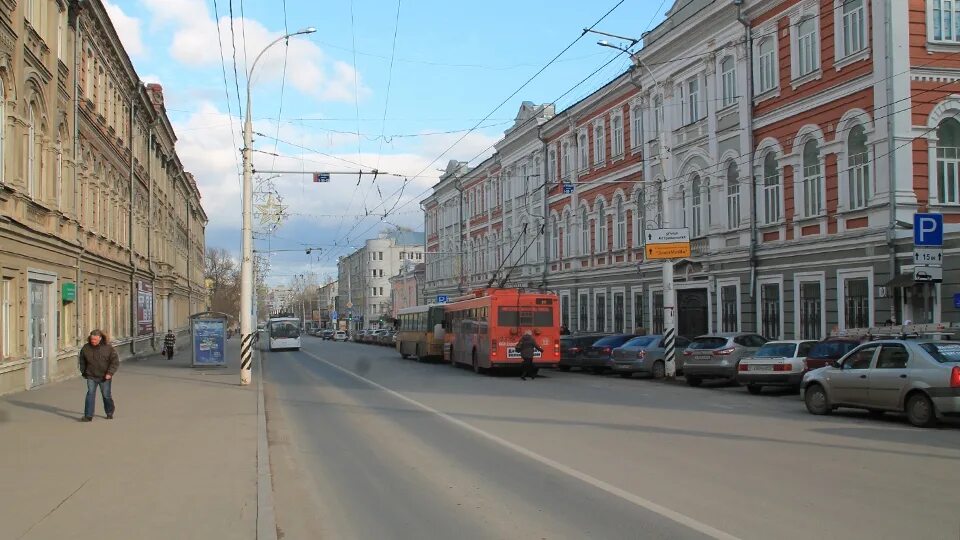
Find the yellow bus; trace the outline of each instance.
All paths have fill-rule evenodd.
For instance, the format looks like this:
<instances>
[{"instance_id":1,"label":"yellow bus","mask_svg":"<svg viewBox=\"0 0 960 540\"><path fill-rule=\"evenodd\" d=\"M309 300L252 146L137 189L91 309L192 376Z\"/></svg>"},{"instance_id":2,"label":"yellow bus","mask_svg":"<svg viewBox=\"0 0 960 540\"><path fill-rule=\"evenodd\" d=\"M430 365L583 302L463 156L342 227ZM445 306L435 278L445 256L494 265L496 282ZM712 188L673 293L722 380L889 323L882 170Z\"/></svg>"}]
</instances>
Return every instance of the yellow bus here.
<instances>
[{"instance_id":1,"label":"yellow bus","mask_svg":"<svg viewBox=\"0 0 960 540\"><path fill-rule=\"evenodd\" d=\"M442 327L444 315L444 305L424 305L405 308L398 311L397 322L396 347L402 358L412 357L419 361L441 360L443 356L443 345L444 339ZM439 335L435 332L439 329Z\"/></svg>"}]
</instances>

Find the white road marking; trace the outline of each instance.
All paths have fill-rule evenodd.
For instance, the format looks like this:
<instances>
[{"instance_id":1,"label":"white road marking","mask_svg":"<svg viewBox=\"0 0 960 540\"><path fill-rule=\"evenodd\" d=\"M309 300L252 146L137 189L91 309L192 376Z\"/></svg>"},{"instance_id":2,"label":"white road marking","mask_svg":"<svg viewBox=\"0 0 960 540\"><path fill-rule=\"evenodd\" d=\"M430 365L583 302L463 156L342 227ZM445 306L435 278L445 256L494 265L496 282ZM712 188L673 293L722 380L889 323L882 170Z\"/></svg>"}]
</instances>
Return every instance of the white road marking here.
<instances>
[{"instance_id":1,"label":"white road marking","mask_svg":"<svg viewBox=\"0 0 960 540\"><path fill-rule=\"evenodd\" d=\"M556 461L479 428L393 390L322 358L306 350L299 351L327 365L416 407L439 417L453 424L569 476L580 480L590 485L708 536L720 540L739 540L737 537L694 519L686 515L670 509Z\"/></svg>"}]
</instances>

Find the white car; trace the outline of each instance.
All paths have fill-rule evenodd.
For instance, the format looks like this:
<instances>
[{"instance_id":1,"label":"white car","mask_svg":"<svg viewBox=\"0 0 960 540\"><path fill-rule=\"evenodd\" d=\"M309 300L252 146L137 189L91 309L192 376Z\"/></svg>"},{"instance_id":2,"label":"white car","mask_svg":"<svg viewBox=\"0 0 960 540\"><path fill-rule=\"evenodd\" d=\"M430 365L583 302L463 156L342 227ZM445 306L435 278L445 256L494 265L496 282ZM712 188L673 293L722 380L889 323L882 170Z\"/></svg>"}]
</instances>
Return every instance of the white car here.
<instances>
[{"instance_id":1,"label":"white car","mask_svg":"<svg viewBox=\"0 0 960 540\"><path fill-rule=\"evenodd\" d=\"M759 394L764 386L783 386L799 389L803 376L808 370L805 360L810 351L818 342L810 340L783 340L766 342L757 352L741 361L738 366L737 381L746 385L749 392L753 394Z\"/></svg>"},{"instance_id":2,"label":"white car","mask_svg":"<svg viewBox=\"0 0 960 540\"><path fill-rule=\"evenodd\" d=\"M334 334L333 339L335 341L342 341L344 342L348 340L348 338L346 332L342 331L338 331Z\"/></svg>"}]
</instances>

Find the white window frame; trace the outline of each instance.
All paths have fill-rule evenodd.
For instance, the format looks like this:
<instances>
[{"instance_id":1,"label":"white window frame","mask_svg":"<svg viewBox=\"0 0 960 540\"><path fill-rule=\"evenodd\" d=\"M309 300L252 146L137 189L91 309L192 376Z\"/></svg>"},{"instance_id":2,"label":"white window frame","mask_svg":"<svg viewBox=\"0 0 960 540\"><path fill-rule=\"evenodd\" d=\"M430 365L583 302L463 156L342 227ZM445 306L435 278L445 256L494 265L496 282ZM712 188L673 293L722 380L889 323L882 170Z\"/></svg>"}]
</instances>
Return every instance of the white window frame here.
<instances>
[{"instance_id":1,"label":"white window frame","mask_svg":"<svg viewBox=\"0 0 960 540\"><path fill-rule=\"evenodd\" d=\"M928 138L930 162L933 166L929 167L930 187L930 199L932 203L944 206L960 206L960 148L948 147L941 147L938 135L939 126L951 116L945 116L939 120ZM949 168L953 170L954 190L955 199L951 200L946 199L941 191L939 183L939 172L942 161L945 169ZM947 155L947 148L951 149L951 157L940 158L941 152Z\"/></svg>"},{"instance_id":2,"label":"white window frame","mask_svg":"<svg viewBox=\"0 0 960 540\"><path fill-rule=\"evenodd\" d=\"M585 171L589 170L589 137L586 131L582 130L577 134L578 167L580 171Z\"/></svg>"},{"instance_id":3,"label":"white window frame","mask_svg":"<svg viewBox=\"0 0 960 540\"><path fill-rule=\"evenodd\" d=\"M622 113L615 113L611 119L611 160L619 158L623 156L625 152L624 129L623 121L624 119Z\"/></svg>"},{"instance_id":4,"label":"white window frame","mask_svg":"<svg viewBox=\"0 0 960 540\"><path fill-rule=\"evenodd\" d=\"M563 239L562 252L563 258L570 258L573 254L573 219L571 213L565 210L563 220Z\"/></svg>"},{"instance_id":5,"label":"white window frame","mask_svg":"<svg viewBox=\"0 0 960 540\"><path fill-rule=\"evenodd\" d=\"M701 113L700 101L702 93L701 88L701 82L699 76L695 76L686 80L682 86L686 93L680 95L685 96L686 100L684 107L685 116L683 125L688 125L696 123L702 118Z\"/></svg>"},{"instance_id":6,"label":"white window frame","mask_svg":"<svg viewBox=\"0 0 960 540\"><path fill-rule=\"evenodd\" d=\"M779 286L779 337L775 339L785 339L784 316L784 305L786 301L784 294L784 280L782 274L761 276L757 278L756 311L756 333L764 337L763 328L762 289L763 285L775 284Z\"/></svg>"},{"instance_id":7,"label":"white window frame","mask_svg":"<svg viewBox=\"0 0 960 540\"><path fill-rule=\"evenodd\" d=\"M802 284L807 283L818 283L820 287L820 333L818 339L824 339L827 335L827 324L826 317L827 313L826 276L825 272L821 271L817 272L803 272L795 273L793 277L794 291L794 339L801 339L801 321L800 317L801 299L801 292Z\"/></svg>"},{"instance_id":8,"label":"white window frame","mask_svg":"<svg viewBox=\"0 0 960 540\"><path fill-rule=\"evenodd\" d=\"M594 288L592 296L593 300L591 305L593 318L592 323L593 330L599 332L608 332L607 328L611 326L610 307L608 301L611 297L607 292L606 288ZM604 299L604 325L602 329L599 325L597 305L598 299L601 295Z\"/></svg>"},{"instance_id":9,"label":"white window frame","mask_svg":"<svg viewBox=\"0 0 960 540\"><path fill-rule=\"evenodd\" d=\"M755 43L754 65L755 80L758 82L755 87L755 96L761 96L779 89L779 74L778 41L777 36L778 32L775 26L762 30L758 28L757 33L766 36ZM763 46L767 43L771 43L771 49L769 56L761 53ZM770 79L768 85L763 84L768 77ZM765 78L765 72L770 71Z\"/></svg>"},{"instance_id":10,"label":"white window frame","mask_svg":"<svg viewBox=\"0 0 960 540\"><path fill-rule=\"evenodd\" d=\"M571 160L570 143L565 141L562 145L561 150L561 168L562 166L561 174L564 179L568 178L570 174L571 170Z\"/></svg>"},{"instance_id":11,"label":"white window frame","mask_svg":"<svg viewBox=\"0 0 960 540\"><path fill-rule=\"evenodd\" d=\"M825 160L822 142L815 138L808 138L801 146L799 150L800 168L801 174L799 180L802 200L803 218L819 217L825 213ZM816 166L807 166L805 158L805 150L807 145L812 142L817 145L818 154ZM813 190L813 197L810 196Z\"/></svg>"},{"instance_id":12,"label":"white window frame","mask_svg":"<svg viewBox=\"0 0 960 540\"><path fill-rule=\"evenodd\" d=\"M844 210L859 210L868 207L873 190L873 176L872 159L873 149L870 143L870 135L864 124L856 123L844 132L844 136L841 142L841 151L838 156L839 179L841 186L842 199L841 203ZM863 163L851 167L851 156L849 143L852 130L858 126L863 129L865 137L866 157ZM853 183L862 184L863 190L862 204L854 205L854 190L850 188ZM862 182L856 182L858 178L865 169L865 173L862 177Z\"/></svg>"},{"instance_id":13,"label":"white window frame","mask_svg":"<svg viewBox=\"0 0 960 540\"><path fill-rule=\"evenodd\" d=\"M951 39L938 38L935 34L934 17L934 10L938 3L942 6L943 0L927 0L926 5L927 33L927 39L928 43L936 44L942 46L947 46L960 45L960 27L958 27L956 16L960 15L960 4L956 4L956 0L951 0L953 7L952 21L953 25ZM941 21L943 20L941 12ZM941 30L943 27L941 22Z\"/></svg>"},{"instance_id":14,"label":"white window frame","mask_svg":"<svg viewBox=\"0 0 960 540\"><path fill-rule=\"evenodd\" d=\"M641 104L636 103L631 106L630 112L631 122L631 147L635 149L641 147L643 143L642 120L643 110Z\"/></svg>"},{"instance_id":15,"label":"white window frame","mask_svg":"<svg viewBox=\"0 0 960 540\"><path fill-rule=\"evenodd\" d=\"M604 200L598 201L599 206L595 205L596 209L595 226L596 237L595 252L599 254L607 252L607 237L608 233L607 220L607 208Z\"/></svg>"},{"instance_id":16,"label":"white window frame","mask_svg":"<svg viewBox=\"0 0 960 540\"><path fill-rule=\"evenodd\" d=\"M772 149L764 153L760 163L761 171L760 177L761 179L760 185L762 200L763 219L762 223L765 225L771 225L781 223L784 219L784 180L782 159L775 150ZM767 177L765 163L767 155L772 153L777 161L777 176L778 180L776 184L768 186L766 182ZM770 219L770 210L769 206L772 201L777 203L775 219Z\"/></svg>"},{"instance_id":17,"label":"white window frame","mask_svg":"<svg viewBox=\"0 0 960 540\"><path fill-rule=\"evenodd\" d=\"M548 153L547 177L546 180L551 183L555 181L556 170L557 164L557 153L556 149L550 149Z\"/></svg>"},{"instance_id":18,"label":"white window frame","mask_svg":"<svg viewBox=\"0 0 960 540\"><path fill-rule=\"evenodd\" d=\"M573 327L573 321L574 315L572 312L572 306L570 290L562 290L557 293L560 299L560 303L558 307L560 311L560 324L566 326L567 330L571 330ZM565 321L563 319L563 312L562 307L564 298L566 298L569 320Z\"/></svg>"},{"instance_id":19,"label":"white window frame","mask_svg":"<svg viewBox=\"0 0 960 540\"><path fill-rule=\"evenodd\" d=\"M869 19L870 15L869 0L864 0L859 14L861 29L862 48L854 50L847 50L847 32L846 21L848 15L854 17L853 12L845 15L844 10L848 0L834 0L833 4L834 22L834 48L836 58L834 64L837 71L852 63L869 57L871 48Z\"/></svg>"},{"instance_id":20,"label":"white window frame","mask_svg":"<svg viewBox=\"0 0 960 540\"><path fill-rule=\"evenodd\" d=\"M740 228L742 216L742 209L740 197L739 168L735 161L729 161L724 174L724 180L725 196L727 212L727 222L728 230L736 230ZM736 191L732 192L729 176L729 171L732 164L737 171L737 177L734 184ZM735 209L735 215L730 211Z\"/></svg>"},{"instance_id":21,"label":"white window frame","mask_svg":"<svg viewBox=\"0 0 960 540\"><path fill-rule=\"evenodd\" d=\"M705 197L706 190L704 189L705 177L696 172L691 179L691 238L700 237L705 235L705 229L703 226L703 220ZM695 185L694 179L699 180Z\"/></svg>"},{"instance_id":22,"label":"white window frame","mask_svg":"<svg viewBox=\"0 0 960 540\"><path fill-rule=\"evenodd\" d=\"M551 231L553 236L551 243L551 247L552 251L550 259L555 261L560 259L560 228L559 217L555 215L551 215L553 223Z\"/></svg>"},{"instance_id":23,"label":"white window frame","mask_svg":"<svg viewBox=\"0 0 960 540\"><path fill-rule=\"evenodd\" d=\"M623 197L618 195L615 199L614 204L615 227L614 244L614 248L617 250L621 250L626 248L626 229L627 231L626 209Z\"/></svg>"},{"instance_id":24,"label":"white window frame","mask_svg":"<svg viewBox=\"0 0 960 540\"><path fill-rule=\"evenodd\" d=\"M578 301L576 318L577 322L577 328L578 332L587 332L591 330L592 323L593 325L591 296L587 289L580 289L577 293ZM587 322L586 327L581 327L580 312L581 306L586 305Z\"/></svg>"},{"instance_id":25,"label":"white window frame","mask_svg":"<svg viewBox=\"0 0 960 540\"><path fill-rule=\"evenodd\" d=\"M868 315L868 326L873 327L875 323L874 319L875 315L874 280L873 267L858 267L860 268L843 269L837 270L836 276L837 306L838 318L837 325L840 330L846 330L845 312L846 308L844 299L845 297L845 280L851 279L866 278L868 282L868 298L869 302Z\"/></svg>"},{"instance_id":26,"label":"white window frame","mask_svg":"<svg viewBox=\"0 0 960 540\"><path fill-rule=\"evenodd\" d=\"M664 125L664 119L663 96L662 94L658 94L653 97L653 118L654 130L652 131L651 140L659 139L660 132Z\"/></svg>"},{"instance_id":27,"label":"white window frame","mask_svg":"<svg viewBox=\"0 0 960 540\"><path fill-rule=\"evenodd\" d=\"M605 125L603 121L599 121L592 125L594 157L594 165L599 167L604 165L606 156L605 137Z\"/></svg>"},{"instance_id":28,"label":"white window frame","mask_svg":"<svg viewBox=\"0 0 960 540\"><path fill-rule=\"evenodd\" d=\"M821 49L819 21L819 9L803 9L796 18L791 18L790 30L791 42L791 77L795 85L805 82L820 72L821 58ZM812 22L812 32L801 35L800 26L808 22ZM805 61L810 65L802 65Z\"/></svg>"},{"instance_id":29,"label":"white window frame","mask_svg":"<svg viewBox=\"0 0 960 540\"><path fill-rule=\"evenodd\" d=\"M590 254L590 226L589 212L585 206L582 206L579 218L580 239L580 254L585 256Z\"/></svg>"},{"instance_id":30,"label":"white window frame","mask_svg":"<svg viewBox=\"0 0 960 540\"><path fill-rule=\"evenodd\" d=\"M724 287L736 286L736 310L737 322L735 332L741 332L743 327L741 295L741 283L740 278L723 278L717 279L715 287L717 297L716 302L716 310L717 332L723 331L723 298L722 294Z\"/></svg>"},{"instance_id":31,"label":"white window frame","mask_svg":"<svg viewBox=\"0 0 960 540\"><path fill-rule=\"evenodd\" d=\"M719 64L721 76L720 81L721 109L735 105L737 102L737 82L736 78L737 74L737 62L734 55L727 55L720 60ZM730 69L724 70L723 65L729 60L730 62Z\"/></svg>"}]
</instances>

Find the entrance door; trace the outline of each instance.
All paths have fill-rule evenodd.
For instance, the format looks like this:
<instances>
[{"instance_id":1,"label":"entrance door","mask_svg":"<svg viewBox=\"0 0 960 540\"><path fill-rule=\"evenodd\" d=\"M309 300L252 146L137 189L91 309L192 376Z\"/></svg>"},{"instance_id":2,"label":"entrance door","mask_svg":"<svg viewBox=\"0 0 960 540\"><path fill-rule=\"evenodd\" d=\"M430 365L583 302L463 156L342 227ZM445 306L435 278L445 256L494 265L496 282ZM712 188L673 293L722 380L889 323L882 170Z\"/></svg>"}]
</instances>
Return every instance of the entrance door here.
<instances>
[{"instance_id":1,"label":"entrance door","mask_svg":"<svg viewBox=\"0 0 960 540\"><path fill-rule=\"evenodd\" d=\"M708 316L707 289L683 289L677 291L677 306L678 310L677 325L678 335L686 337L691 339L708 333Z\"/></svg>"},{"instance_id":2,"label":"entrance door","mask_svg":"<svg viewBox=\"0 0 960 540\"><path fill-rule=\"evenodd\" d=\"M31 375L30 386L35 387L47 383L48 369L47 331L48 325L48 294L49 284L37 281L29 281L28 348L31 360Z\"/></svg>"}]
</instances>

